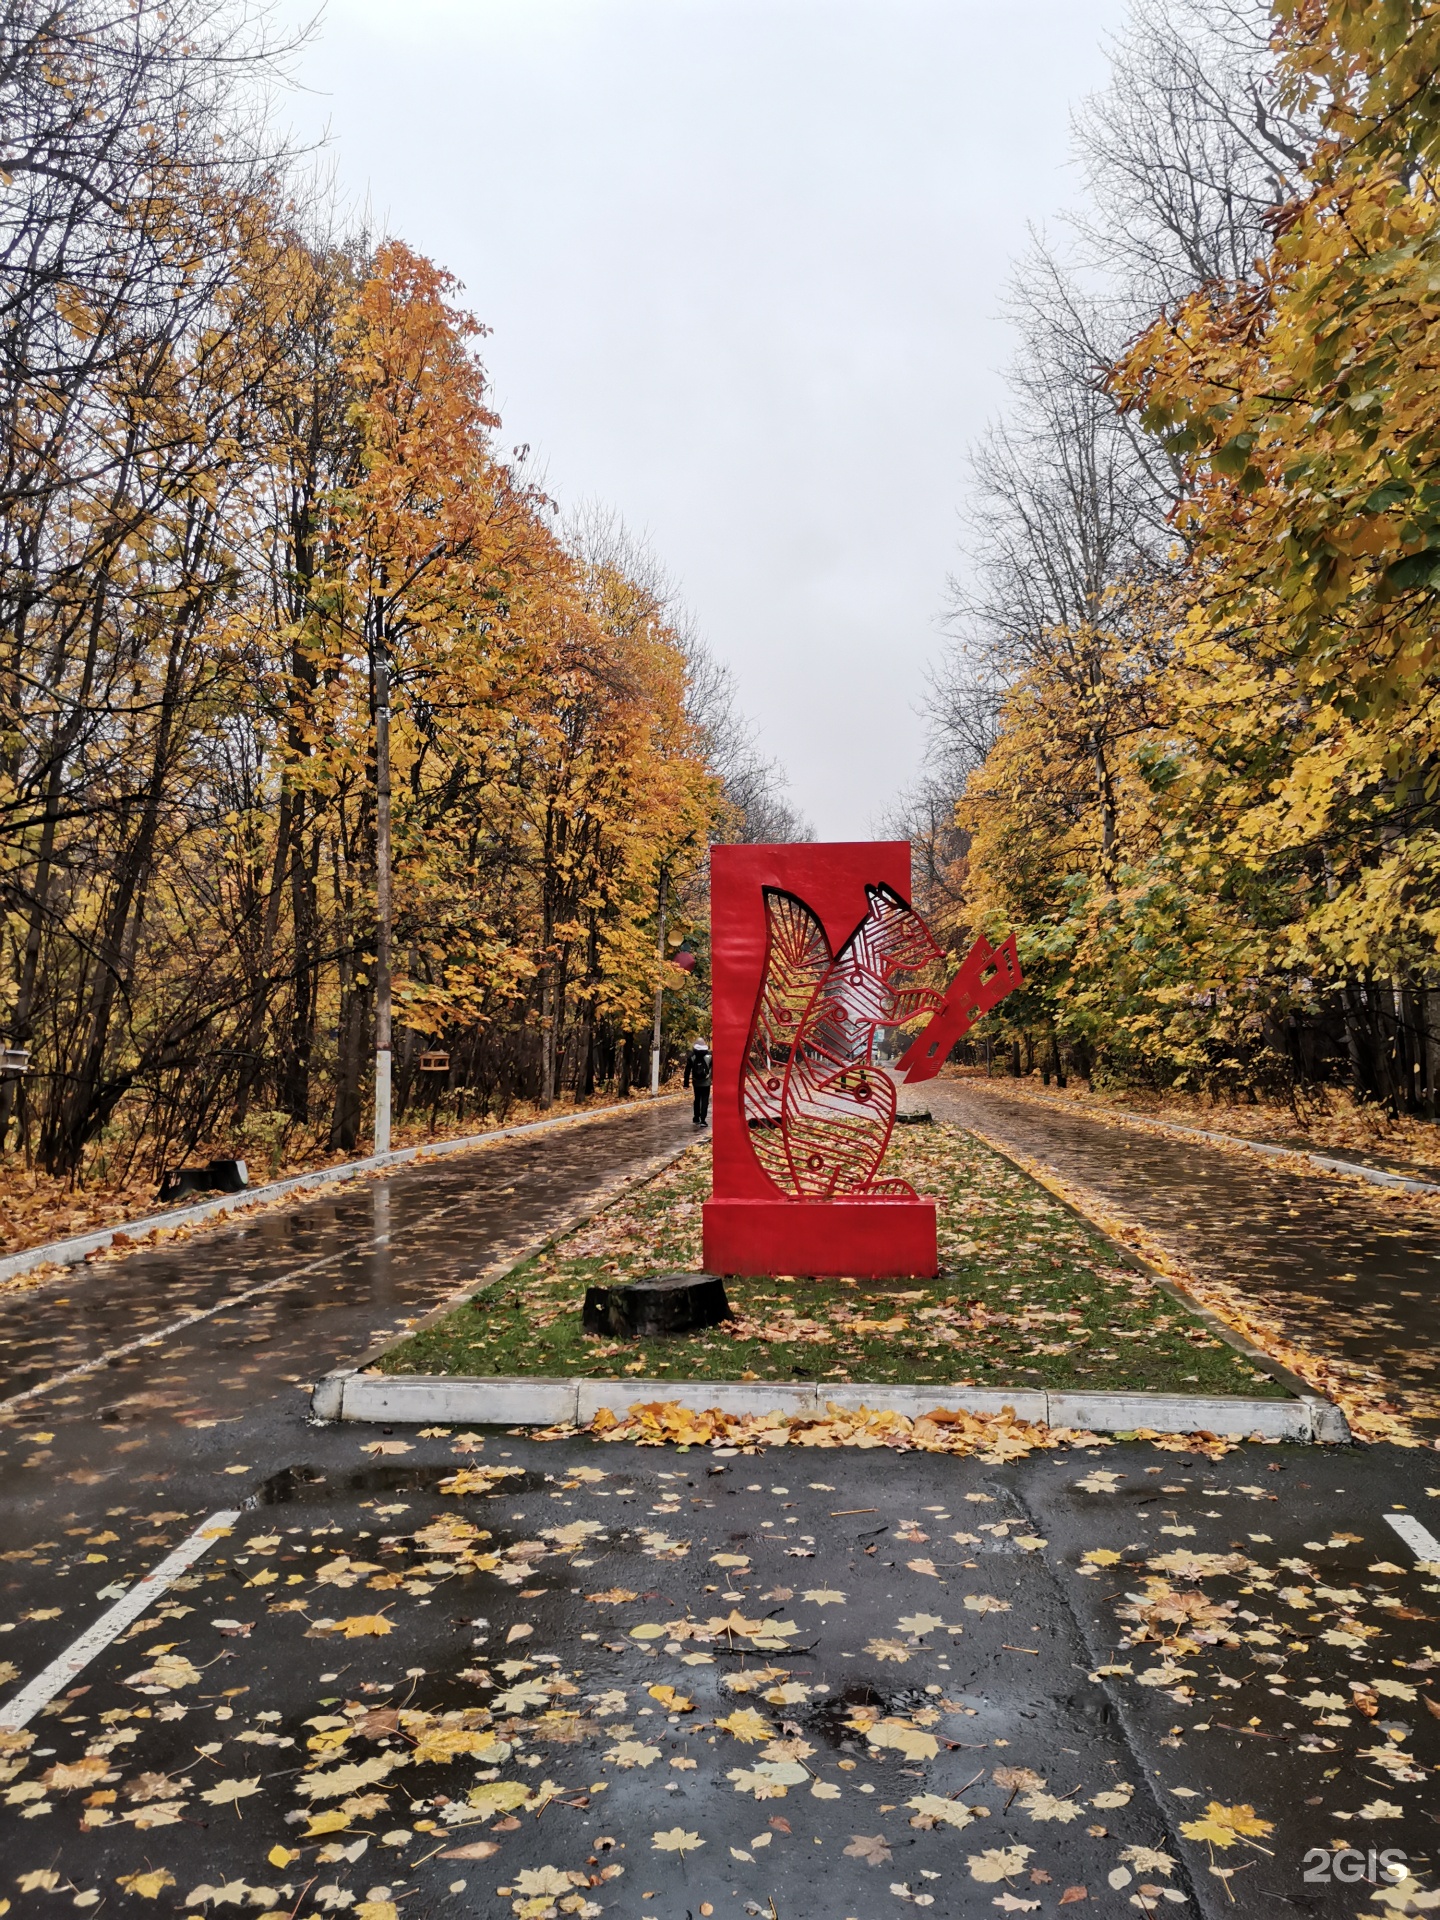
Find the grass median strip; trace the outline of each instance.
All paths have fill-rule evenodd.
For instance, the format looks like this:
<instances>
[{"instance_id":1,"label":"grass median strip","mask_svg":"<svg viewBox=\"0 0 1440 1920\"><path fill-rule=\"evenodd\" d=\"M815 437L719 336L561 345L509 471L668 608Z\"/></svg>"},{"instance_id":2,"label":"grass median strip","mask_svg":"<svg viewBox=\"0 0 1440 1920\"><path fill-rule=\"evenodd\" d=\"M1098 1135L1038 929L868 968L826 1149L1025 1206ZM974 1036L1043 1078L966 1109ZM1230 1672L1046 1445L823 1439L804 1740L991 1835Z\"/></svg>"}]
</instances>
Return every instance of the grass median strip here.
<instances>
[{"instance_id":1,"label":"grass median strip","mask_svg":"<svg viewBox=\"0 0 1440 1920\"><path fill-rule=\"evenodd\" d=\"M701 1208L710 1185L709 1146L701 1145L439 1321L401 1341L377 1362L389 1374L669 1379L751 1379L1155 1391L1285 1397L1285 1390L1148 1279L1118 1263L1113 1247L1001 1157L958 1128L939 1124L900 1129L885 1168L939 1202L941 1272L933 1283L790 1277L726 1280L734 1319L693 1335L624 1342L585 1335L580 1310L586 1287L701 1268Z\"/></svg>"}]
</instances>

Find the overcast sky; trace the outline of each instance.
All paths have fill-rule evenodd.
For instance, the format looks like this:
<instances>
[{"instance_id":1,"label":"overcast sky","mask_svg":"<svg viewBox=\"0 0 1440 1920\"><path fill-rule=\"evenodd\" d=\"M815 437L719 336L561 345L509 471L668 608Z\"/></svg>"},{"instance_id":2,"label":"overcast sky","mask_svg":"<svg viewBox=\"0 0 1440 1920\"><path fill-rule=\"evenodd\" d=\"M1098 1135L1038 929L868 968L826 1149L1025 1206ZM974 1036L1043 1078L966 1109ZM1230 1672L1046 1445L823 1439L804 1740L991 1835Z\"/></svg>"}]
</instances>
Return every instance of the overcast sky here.
<instances>
[{"instance_id":1,"label":"overcast sky","mask_svg":"<svg viewBox=\"0 0 1440 1920\"><path fill-rule=\"evenodd\" d=\"M1008 267L1030 223L1047 221L1076 194L1066 155L1069 108L1104 80L1103 36L1122 20L1121 0L331 0L288 111L299 133L329 127L339 187L387 228L456 273L492 336L483 347L507 444L530 443L562 504L603 501L646 537L677 581L711 647L735 669L743 702L822 839L866 837L916 766L923 739L924 664L936 654L947 573L954 569L966 450L997 406L1010 347L1000 309Z\"/></svg>"}]
</instances>

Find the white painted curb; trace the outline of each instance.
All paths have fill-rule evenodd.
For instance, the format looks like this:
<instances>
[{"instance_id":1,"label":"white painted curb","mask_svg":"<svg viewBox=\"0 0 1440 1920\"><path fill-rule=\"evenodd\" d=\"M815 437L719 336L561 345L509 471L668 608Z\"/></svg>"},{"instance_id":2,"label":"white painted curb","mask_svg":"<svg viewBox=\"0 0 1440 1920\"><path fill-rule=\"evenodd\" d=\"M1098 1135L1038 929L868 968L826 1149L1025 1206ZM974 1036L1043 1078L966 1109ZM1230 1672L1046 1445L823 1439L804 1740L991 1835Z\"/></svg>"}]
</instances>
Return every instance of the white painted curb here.
<instances>
[{"instance_id":1,"label":"white painted curb","mask_svg":"<svg viewBox=\"0 0 1440 1920\"><path fill-rule=\"evenodd\" d=\"M73 1265L110 1246L118 1232L137 1240L154 1229L197 1224L260 1203L330 1185L372 1172L435 1158L556 1127L577 1125L647 1110L652 1103L646 1100L554 1116L548 1119L492 1129L482 1133L361 1158L186 1207L178 1208L19 1252L0 1260L0 1284L46 1264ZM684 1095L661 1095L659 1104L684 1099Z\"/></svg>"},{"instance_id":2,"label":"white painted curb","mask_svg":"<svg viewBox=\"0 0 1440 1920\"><path fill-rule=\"evenodd\" d=\"M912 1418L939 1408L994 1415L1009 1407L1018 1418L1039 1424L1116 1434L1142 1428L1168 1434L1206 1432L1309 1443L1346 1444L1351 1437L1342 1411L1322 1399L1276 1400L1134 1392L1062 1392L852 1383L613 1381L590 1379L382 1375L341 1369L321 1379L311 1395L316 1418L385 1424L556 1425L587 1426L601 1406L620 1411L639 1402L669 1401L693 1409L739 1414L823 1415L827 1405L893 1411Z\"/></svg>"}]
</instances>

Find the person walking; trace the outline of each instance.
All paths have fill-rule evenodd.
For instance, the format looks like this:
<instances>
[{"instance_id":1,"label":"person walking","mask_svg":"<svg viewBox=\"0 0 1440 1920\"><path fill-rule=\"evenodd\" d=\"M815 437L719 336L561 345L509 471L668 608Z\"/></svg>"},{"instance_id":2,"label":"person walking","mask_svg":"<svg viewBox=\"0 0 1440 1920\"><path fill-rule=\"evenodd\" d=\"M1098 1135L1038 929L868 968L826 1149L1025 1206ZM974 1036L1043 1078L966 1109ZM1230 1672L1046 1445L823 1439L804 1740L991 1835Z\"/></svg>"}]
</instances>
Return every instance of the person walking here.
<instances>
[{"instance_id":1,"label":"person walking","mask_svg":"<svg viewBox=\"0 0 1440 1920\"><path fill-rule=\"evenodd\" d=\"M695 1041L686 1059L683 1084L694 1089L693 1124L698 1127L708 1125L708 1110L713 1074L713 1061L707 1040L701 1035Z\"/></svg>"}]
</instances>

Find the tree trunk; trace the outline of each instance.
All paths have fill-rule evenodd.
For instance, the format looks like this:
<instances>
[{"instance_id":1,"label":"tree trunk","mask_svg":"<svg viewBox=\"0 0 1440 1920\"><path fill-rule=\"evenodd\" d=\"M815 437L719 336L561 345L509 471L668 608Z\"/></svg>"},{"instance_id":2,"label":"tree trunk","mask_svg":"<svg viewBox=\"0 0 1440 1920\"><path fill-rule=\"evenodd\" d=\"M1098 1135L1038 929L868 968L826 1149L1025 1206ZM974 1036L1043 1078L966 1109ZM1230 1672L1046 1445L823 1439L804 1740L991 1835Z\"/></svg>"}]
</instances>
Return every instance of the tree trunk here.
<instances>
[{"instance_id":1,"label":"tree trunk","mask_svg":"<svg viewBox=\"0 0 1440 1920\"><path fill-rule=\"evenodd\" d=\"M1425 1065L1425 1116L1433 1121L1440 1117L1440 993L1432 988L1425 988L1416 993L1423 1029L1423 1050Z\"/></svg>"},{"instance_id":2,"label":"tree trunk","mask_svg":"<svg viewBox=\"0 0 1440 1920\"><path fill-rule=\"evenodd\" d=\"M358 1145L362 1117L361 1102L362 1069L368 1020L368 992L362 983L354 978L342 998L335 1103L329 1140L330 1148L353 1153Z\"/></svg>"},{"instance_id":3,"label":"tree trunk","mask_svg":"<svg viewBox=\"0 0 1440 1920\"><path fill-rule=\"evenodd\" d=\"M376 920L374 982L375 1006L374 1115L374 1151L381 1154L390 1150L392 1089L391 896L390 666L383 637L374 657L375 860Z\"/></svg>"},{"instance_id":4,"label":"tree trunk","mask_svg":"<svg viewBox=\"0 0 1440 1920\"><path fill-rule=\"evenodd\" d=\"M129 1073L107 1077L113 1011L118 993L129 999L136 950L145 909L162 794L169 771L182 653L179 635L170 644L155 737L138 831L117 867L117 883L97 957L97 978L93 992L82 1064L51 1123L45 1157L48 1172L76 1173L86 1144L103 1127L133 1079Z\"/></svg>"},{"instance_id":5,"label":"tree trunk","mask_svg":"<svg viewBox=\"0 0 1440 1920\"><path fill-rule=\"evenodd\" d=\"M554 1063L555 1025L553 970L551 962L547 961L542 976L540 1010L540 1078L537 1103L543 1111L551 1106Z\"/></svg>"},{"instance_id":6,"label":"tree trunk","mask_svg":"<svg viewBox=\"0 0 1440 1920\"><path fill-rule=\"evenodd\" d=\"M340 958L340 1002L337 1036L336 1085L329 1141L331 1148L352 1153L358 1142L361 1114L360 1091L365 1022L365 1000L359 961L355 890L347 874L342 881L338 835L331 844L336 894L341 906L340 922L345 939Z\"/></svg>"},{"instance_id":7,"label":"tree trunk","mask_svg":"<svg viewBox=\"0 0 1440 1920\"><path fill-rule=\"evenodd\" d=\"M308 1124L310 1067L314 1044L317 994L316 990L317 876L321 850L320 834L314 834L310 860L305 859L304 830L304 794L299 794L295 802L294 855L291 865L291 901L293 941L291 1014L281 1082L281 1104L285 1112L300 1125Z\"/></svg>"},{"instance_id":8,"label":"tree trunk","mask_svg":"<svg viewBox=\"0 0 1440 1920\"><path fill-rule=\"evenodd\" d=\"M286 865L290 848L292 800L288 782L282 786L277 827L277 840L270 882L265 902L251 1003L245 1036L236 1100L235 1121L237 1128L244 1125L252 1092L259 1077L266 1020L269 1007L270 975L278 929Z\"/></svg>"}]
</instances>

